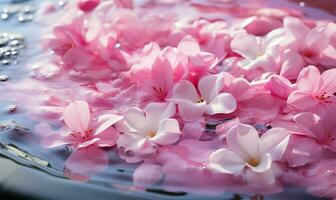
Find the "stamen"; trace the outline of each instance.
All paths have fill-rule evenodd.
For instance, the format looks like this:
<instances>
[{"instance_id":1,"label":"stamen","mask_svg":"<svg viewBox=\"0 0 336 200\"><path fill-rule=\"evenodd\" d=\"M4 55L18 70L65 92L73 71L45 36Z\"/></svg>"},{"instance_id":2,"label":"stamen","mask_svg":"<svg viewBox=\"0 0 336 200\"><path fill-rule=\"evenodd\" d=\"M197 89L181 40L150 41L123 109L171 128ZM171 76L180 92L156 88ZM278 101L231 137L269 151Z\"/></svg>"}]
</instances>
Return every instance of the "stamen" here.
<instances>
[{"instance_id":1,"label":"stamen","mask_svg":"<svg viewBox=\"0 0 336 200\"><path fill-rule=\"evenodd\" d=\"M152 131L147 131L146 135L151 138L154 138L152 137L156 136L157 132L150 130Z\"/></svg>"},{"instance_id":2,"label":"stamen","mask_svg":"<svg viewBox=\"0 0 336 200\"><path fill-rule=\"evenodd\" d=\"M259 159L258 159L253 158L249 159L247 163L252 166L255 167L257 167L260 163Z\"/></svg>"}]
</instances>

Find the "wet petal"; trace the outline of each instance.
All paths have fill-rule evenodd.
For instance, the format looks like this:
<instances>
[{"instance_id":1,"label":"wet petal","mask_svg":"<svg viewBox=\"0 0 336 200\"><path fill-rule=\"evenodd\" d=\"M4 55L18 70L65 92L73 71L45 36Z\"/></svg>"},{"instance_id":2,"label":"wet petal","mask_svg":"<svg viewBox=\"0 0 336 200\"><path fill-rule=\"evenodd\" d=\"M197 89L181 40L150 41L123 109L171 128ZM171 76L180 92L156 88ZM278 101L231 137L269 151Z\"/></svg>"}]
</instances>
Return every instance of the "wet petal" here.
<instances>
[{"instance_id":1,"label":"wet petal","mask_svg":"<svg viewBox=\"0 0 336 200\"><path fill-rule=\"evenodd\" d=\"M245 161L238 155L235 152L224 149L218 149L210 155L209 160L209 167L219 172L224 173L233 174L238 173L242 171L245 165Z\"/></svg>"},{"instance_id":2,"label":"wet petal","mask_svg":"<svg viewBox=\"0 0 336 200\"><path fill-rule=\"evenodd\" d=\"M208 105L208 107L206 111L206 114L211 115L222 113L226 114L231 113L235 111L237 107L237 104L235 99L231 94L227 93L219 93L221 94L217 94L214 98Z\"/></svg>"},{"instance_id":3,"label":"wet petal","mask_svg":"<svg viewBox=\"0 0 336 200\"><path fill-rule=\"evenodd\" d=\"M63 119L68 128L75 132L84 133L87 131L90 121L91 115L88 103L84 101L76 101L72 103L65 107L63 114Z\"/></svg>"},{"instance_id":4,"label":"wet petal","mask_svg":"<svg viewBox=\"0 0 336 200\"><path fill-rule=\"evenodd\" d=\"M160 122L159 129L157 133L151 140L158 144L163 145L172 144L178 141L181 134L181 132L177 120L173 119L166 119L161 121Z\"/></svg>"}]
</instances>

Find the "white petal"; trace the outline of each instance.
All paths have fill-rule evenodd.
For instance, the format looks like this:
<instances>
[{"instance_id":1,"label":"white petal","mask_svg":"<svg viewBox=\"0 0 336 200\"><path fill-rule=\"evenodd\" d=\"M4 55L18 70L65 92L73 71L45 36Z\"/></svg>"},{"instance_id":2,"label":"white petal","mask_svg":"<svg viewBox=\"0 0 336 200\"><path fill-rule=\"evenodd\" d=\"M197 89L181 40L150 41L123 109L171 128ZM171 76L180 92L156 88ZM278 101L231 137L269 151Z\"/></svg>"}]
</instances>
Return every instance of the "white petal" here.
<instances>
[{"instance_id":1,"label":"white petal","mask_svg":"<svg viewBox=\"0 0 336 200\"><path fill-rule=\"evenodd\" d=\"M288 143L289 135L288 131L286 129L280 128L272 128L263 135L260 139L260 152L263 153L271 153L272 157L272 160L278 160L282 158L282 156L286 149Z\"/></svg>"},{"instance_id":2,"label":"white petal","mask_svg":"<svg viewBox=\"0 0 336 200\"><path fill-rule=\"evenodd\" d=\"M216 95L212 101L208 104L208 107L205 114L212 115L220 113L226 114L231 113L236 110L237 106L236 100L235 99L231 94L227 93L221 93L217 95Z\"/></svg>"},{"instance_id":3,"label":"white petal","mask_svg":"<svg viewBox=\"0 0 336 200\"><path fill-rule=\"evenodd\" d=\"M160 122L159 129L156 135L152 138L150 139L154 142L161 145L165 145L172 144L178 141L181 134L181 133L178 122L174 119L166 119L161 121Z\"/></svg>"},{"instance_id":4,"label":"white petal","mask_svg":"<svg viewBox=\"0 0 336 200\"><path fill-rule=\"evenodd\" d=\"M260 162L256 167L248 165L251 169L252 171L260 173L264 172L270 169L272 164L272 156L268 153L264 154L260 159Z\"/></svg>"},{"instance_id":5,"label":"white petal","mask_svg":"<svg viewBox=\"0 0 336 200\"><path fill-rule=\"evenodd\" d=\"M201 118L202 118L203 115L207 107L206 103L205 102L199 103L194 103L187 101L181 101L179 102L178 103L178 107L180 116L186 121L195 121Z\"/></svg>"},{"instance_id":6,"label":"white petal","mask_svg":"<svg viewBox=\"0 0 336 200\"><path fill-rule=\"evenodd\" d=\"M244 166L245 166L245 162L240 156L233 152L229 150L223 149L218 149L210 155L209 160L209 167L219 172L224 173L233 174L238 173L243 170Z\"/></svg>"},{"instance_id":7,"label":"white petal","mask_svg":"<svg viewBox=\"0 0 336 200\"><path fill-rule=\"evenodd\" d=\"M117 122L123 119L125 117L121 116L112 114L105 114L107 115L103 115L99 116L98 120L99 126L96 130L95 133L95 135L101 133L110 127Z\"/></svg>"},{"instance_id":8,"label":"white petal","mask_svg":"<svg viewBox=\"0 0 336 200\"><path fill-rule=\"evenodd\" d=\"M147 127L152 129L157 131L159 123L162 119L166 119L175 115L176 109L176 107L174 103L151 103L150 102L144 110L144 111L146 115L147 123Z\"/></svg>"},{"instance_id":9,"label":"white petal","mask_svg":"<svg viewBox=\"0 0 336 200\"><path fill-rule=\"evenodd\" d=\"M145 129L147 121L146 120L144 112L140 109L136 107L132 107L125 109L123 113L125 118L124 118L125 120L128 124L132 128L138 131L142 131Z\"/></svg>"},{"instance_id":10,"label":"white petal","mask_svg":"<svg viewBox=\"0 0 336 200\"><path fill-rule=\"evenodd\" d=\"M224 86L224 82L223 77L222 75L209 75L200 79L198 84L198 88L201 95L208 103L213 100L214 96L221 92Z\"/></svg>"},{"instance_id":11,"label":"white petal","mask_svg":"<svg viewBox=\"0 0 336 200\"><path fill-rule=\"evenodd\" d=\"M228 144L231 150L232 150L238 154L243 158L247 160L251 158L259 157L259 144L260 142L258 133L255 128L249 125L247 125L239 123L235 126L229 129L228 134L227 132L226 139Z\"/></svg>"}]
</instances>

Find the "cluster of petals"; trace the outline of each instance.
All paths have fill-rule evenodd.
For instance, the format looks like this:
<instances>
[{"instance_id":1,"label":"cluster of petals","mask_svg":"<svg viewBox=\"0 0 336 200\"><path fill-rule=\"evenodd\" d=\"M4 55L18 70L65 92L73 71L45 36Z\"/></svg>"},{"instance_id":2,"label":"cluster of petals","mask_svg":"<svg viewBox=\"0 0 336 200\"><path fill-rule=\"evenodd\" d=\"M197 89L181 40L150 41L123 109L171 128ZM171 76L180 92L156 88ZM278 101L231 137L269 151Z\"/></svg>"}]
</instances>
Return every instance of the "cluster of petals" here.
<instances>
[{"instance_id":1,"label":"cluster of petals","mask_svg":"<svg viewBox=\"0 0 336 200\"><path fill-rule=\"evenodd\" d=\"M52 124L45 113L35 129L42 138L41 145L48 148L69 146L70 156L66 161L64 174L74 179L85 180L95 173L103 173L107 166L114 165L107 152L113 152L126 163L136 163L137 167L133 174L134 186L139 189L158 186L170 191L184 191L212 195L219 195L226 191L250 194L270 194L280 192L288 185L306 186L308 192L319 197L336 198L334 177L327 173L334 170L336 156L336 116L336 25L328 21L309 20L298 12L273 9L231 9L221 4L231 5L230 1L210 1L205 5L198 1L183 1L181 6L195 15L184 17L173 9L175 1L145 1L141 3L129 0L102 1L94 0L82 0L72 2L65 6L66 20L53 26L43 41L43 47L51 51L50 62L59 69L55 76L45 77L70 85L68 93L64 93L55 87L49 87L52 83L46 84L47 90L43 89L42 110L54 113L53 119L60 128L56 131L42 121ZM234 17L231 23L208 13L220 14L226 12ZM46 15L51 18L60 15L57 10ZM42 66L34 69L36 74L43 73ZM165 12L162 8L171 8L173 12Z\"/></svg>"}]
</instances>

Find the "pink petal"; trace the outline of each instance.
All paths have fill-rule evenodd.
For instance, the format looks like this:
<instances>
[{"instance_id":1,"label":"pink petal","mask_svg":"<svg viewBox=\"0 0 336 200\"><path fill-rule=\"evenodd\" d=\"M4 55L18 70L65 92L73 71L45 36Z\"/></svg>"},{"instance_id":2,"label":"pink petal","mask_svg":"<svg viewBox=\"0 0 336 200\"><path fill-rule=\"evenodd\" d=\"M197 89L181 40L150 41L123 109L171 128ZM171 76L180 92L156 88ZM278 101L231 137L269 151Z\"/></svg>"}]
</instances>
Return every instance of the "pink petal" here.
<instances>
[{"instance_id":1,"label":"pink petal","mask_svg":"<svg viewBox=\"0 0 336 200\"><path fill-rule=\"evenodd\" d=\"M237 104L235 99L231 94L227 93L218 93L214 98L208 105L208 107L206 111L206 114L211 115L222 113L225 114L231 113L235 111L237 107Z\"/></svg>"},{"instance_id":2,"label":"pink petal","mask_svg":"<svg viewBox=\"0 0 336 200\"><path fill-rule=\"evenodd\" d=\"M307 36L305 40L305 45L309 48L315 52L323 52L323 50L327 48L329 44L329 39L326 32L325 33L325 29L321 27L316 27L310 31Z\"/></svg>"},{"instance_id":3,"label":"pink petal","mask_svg":"<svg viewBox=\"0 0 336 200\"><path fill-rule=\"evenodd\" d=\"M160 98L164 99L168 94L172 88L174 79L173 76L173 69L168 59L158 57L153 64L151 72L153 84L156 90L154 91L160 91L156 93Z\"/></svg>"},{"instance_id":4,"label":"pink petal","mask_svg":"<svg viewBox=\"0 0 336 200\"><path fill-rule=\"evenodd\" d=\"M63 113L63 119L68 128L75 132L84 133L87 131L89 126L91 115L88 103L84 101L75 101L66 106Z\"/></svg>"},{"instance_id":5,"label":"pink petal","mask_svg":"<svg viewBox=\"0 0 336 200\"><path fill-rule=\"evenodd\" d=\"M85 12L89 12L93 10L93 9L99 5L100 1L101 0L80 0L78 4L78 6L81 10Z\"/></svg>"},{"instance_id":6,"label":"pink petal","mask_svg":"<svg viewBox=\"0 0 336 200\"><path fill-rule=\"evenodd\" d=\"M253 60L258 57L257 56L260 50L258 47L259 47L259 44L257 40L257 37L252 35L246 34L242 34L244 35L239 35L233 38L232 42L231 40L231 45L232 51L233 51L239 54L245 58L249 58L249 59ZM253 47L255 48L250 48Z\"/></svg>"},{"instance_id":7,"label":"pink petal","mask_svg":"<svg viewBox=\"0 0 336 200\"><path fill-rule=\"evenodd\" d=\"M310 30L309 29L300 19L292 17L285 17L284 20L284 27L292 33L298 38L306 38L306 37Z\"/></svg>"},{"instance_id":8,"label":"pink petal","mask_svg":"<svg viewBox=\"0 0 336 200\"><path fill-rule=\"evenodd\" d=\"M175 85L173 89L172 96L173 99L185 99L190 101L195 102L199 99L199 96L196 90L196 89L192 83L188 81L184 80L183 80L175 84Z\"/></svg>"},{"instance_id":9,"label":"pink petal","mask_svg":"<svg viewBox=\"0 0 336 200\"><path fill-rule=\"evenodd\" d=\"M80 148L85 148L92 145L96 143L101 139L98 138L93 138L89 140L80 141L82 142L77 146L78 150Z\"/></svg>"},{"instance_id":10,"label":"pink petal","mask_svg":"<svg viewBox=\"0 0 336 200\"><path fill-rule=\"evenodd\" d=\"M241 172L245 166L245 161L238 155L235 152L224 149L218 149L210 155L209 160L209 167L219 172L224 173L233 174Z\"/></svg>"},{"instance_id":11,"label":"pink petal","mask_svg":"<svg viewBox=\"0 0 336 200\"><path fill-rule=\"evenodd\" d=\"M99 140L97 141L97 145L100 147L111 147L115 145L118 138L119 138L120 134L115 128L111 127L110 127L103 132L96 136Z\"/></svg>"},{"instance_id":12,"label":"pink petal","mask_svg":"<svg viewBox=\"0 0 336 200\"><path fill-rule=\"evenodd\" d=\"M200 53L200 48L197 42L190 36L186 36L179 44L177 48L179 52L189 56L195 56Z\"/></svg>"},{"instance_id":13,"label":"pink petal","mask_svg":"<svg viewBox=\"0 0 336 200\"><path fill-rule=\"evenodd\" d=\"M102 172L103 171L107 168L109 163L109 159L107 153L103 150L96 146L92 145L86 148L81 148L73 152L72 153L65 162L65 174L71 178L73 174L74 175L78 174L85 175L91 175L94 173Z\"/></svg>"},{"instance_id":14,"label":"pink petal","mask_svg":"<svg viewBox=\"0 0 336 200\"><path fill-rule=\"evenodd\" d=\"M312 108L320 103L319 102L317 99L313 98L311 94L297 90L293 92L288 96L287 102L289 106L298 110L306 110Z\"/></svg>"},{"instance_id":15,"label":"pink petal","mask_svg":"<svg viewBox=\"0 0 336 200\"><path fill-rule=\"evenodd\" d=\"M332 94L336 92L336 69L331 69L322 73L321 78L320 86L319 91L320 92L326 92L330 94Z\"/></svg>"},{"instance_id":16,"label":"pink petal","mask_svg":"<svg viewBox=\"0 0 336 200\"><path fill-rule=\"evenodd\" d=\"M52 148L68 144L73 144L81 142L79 141L81 140L77 138L70 135L71 136L63 136L59 134L53 134L49 135L42 140L41 145L46 148Z\"/></svg>"},{"instance_id":17,"label":"pink petal","mask_svg":"<svg viewBox=\"0 0 336 200\"><path fill-rule=\"evenodd\" d=\"M309 66L301 70L301 71L297 79L298 88L301 90L306 91L311 91L309 92L315 91L315 87L316 89L320 81L320 73L318 69L314 66Z\"/></svg>"},{"instance_id":18,"label":"pink petal","mask_svg":"<svg viewBox=\"0 0 336 200\"><path fill-rule=\"evenodd\" d=\"M150 139L153 141L158 144L163 145L173 144L179 140L181 133L179 126L179 125L176 119L166 119L161 121L160 120L159 128L156 135L152 138Z\"/></svg>"},{"instance_id":19,"label":"pink petal","mask_svg":"<svg viewBox=\"0 0 336 200\"><path fill-rule=\"evenodd\" d=\"M133 181L134 185L138 187L145 188L153 185L159 181L163 178L162 166L156 164L148 163L143 163L134 171L133 176Z\"/></svg>"},{"instance_id":20,"label":"pink petal","mask_svg":"<svg viewBox=\"0 0 336 200\"><path fill-rule=\"evenodd\" d=\"M198 88L201 95L207 102L207 103L211 102L216 95L221 92L224 86L223 76L219 75L209 75L200 79L198 83Z\"/></svg>"},{"instance_id":21,"label":"pink petal","mask_svg":"<svg viewBox=\"0 0 336 200\"><path fill-rule=\"evenodd\" d=\"M98 120L98 124L99 124L96 130L95 131L94 135L97 135L103 132L117 122L123 119L125 117L121 116L112 114L105 114L107 115L103 115L99 116Z\"/></svg>"},{"instance_id":22,"label":"pink petal","mask_svg":"<svg viewBox=\"0 0 336 200\"><path fill-rule=\"evenodd\" d=\"M271 91L272 95L276 95L275 96L286 100L287 99L289 95L293 90L291 87L291 85L290 81L285 78L281 76L275 75L274 75L270 77L269 81L265 84L265 88L270 91Z\"/></svg>"},{"instance_id":23,"label":"pink petal","mask_svg":"<svg viewBox=\"0 0 336 200\"><path fill-rule=\"evenodd\" d=\"M285 61L283 61L280 73L280 75L285 77L288 79L293 80L297 78L298 76L298 75L303 68L305 64L305 63L302 57L295 51L288 49L283 52L282 59Z\"/></svg>"},{"instance_id":24,"label":"pink petal","mask_svg":"<svg viewBox=\"0 0 336 200\"><path fill-rule=\"evenodd\" d=\"M246 160L259 156L259 137L258 133L255 128L249 125L239 123L239 124L231 128L230 129L227 134L226 137L227 142L230 149L236 153L241 157Z\"/></svg>"},{"instance_id":25,"label":"pink petal","mask_svg":"<svg viewBox=\"0 0 336 200\"><path fill-rule=\"evenodd\" d=\"M91 67L94 60L94 56L84 51L83 48L71 48L71 49L67 51L65 55L63 57L64 62L66 63L68 67L73 68L74 68L77 70L85 70Z\"/></svg>"}]
</instances>

